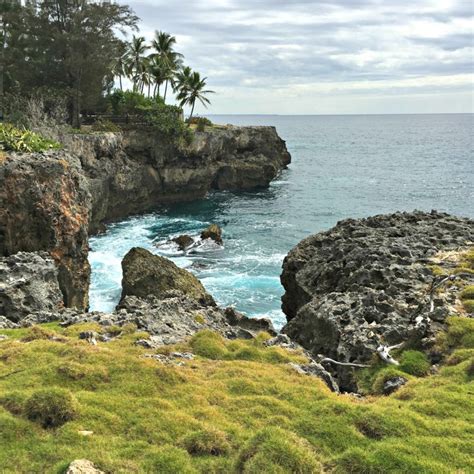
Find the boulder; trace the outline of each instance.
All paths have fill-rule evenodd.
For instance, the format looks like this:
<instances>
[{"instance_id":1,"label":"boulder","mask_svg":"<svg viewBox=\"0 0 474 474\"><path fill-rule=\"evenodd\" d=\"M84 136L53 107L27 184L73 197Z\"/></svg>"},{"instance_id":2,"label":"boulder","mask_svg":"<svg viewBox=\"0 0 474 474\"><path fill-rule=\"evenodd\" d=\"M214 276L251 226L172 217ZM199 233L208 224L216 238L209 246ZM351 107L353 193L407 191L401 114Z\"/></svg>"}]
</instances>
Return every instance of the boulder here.
<instances>
[{"instance_id":1,"label":"boulder","mask_svg":"<svg viewBox=\"0 0 474 474\"><path fill-rule=\"evenodd\" d=\"M194 239L191 236L187 235L182 235L172 239L172 242L176 243L178 246L179 250L184 251L194 243Z\"/></svg>"},{"instance_id":2,"label":"boulder","mask_svg":"<svg viewBox=\"0 0 474 474\"><path fill-rule=\"evenodd\" d=\"M70 463L70 464L66 471L66 474L104 474L104 472L96 468L94 464L88 460L82 459L80 460L76 460Z\"/></svg>"},{"instance_id":3,"label":"boulder","mask_svg":"<svg viewBox=\"0 0 474 474\"><path fill-rule=\"evenodd\" d=\"M215 224L212 224L206 228L201 234L201 239L205 240L206 239L211 239L217 243L217 244L222 245L223 242L222 237L222 230L219 226Z\"/></svg>"},{"instance_id":4,"label":"boulder","mask_svg":"<svg viewBox=\"0 0 474 474\"><path fill-rule=\"evenodd\" d=\"M122 286L122 296L121 300L128 296L135 296L141 298L145 298L152 296L162 299L166 299L178 292L205 305L211 305L215 304L212 296L208 294L201 283L194 275L187 271L178 267L171 261L163 257L154 254L142 248L132 248L123 259L122 264L123 275Z\"/></svg>"},{"instance_id":5,"label":"boulder","mask_svg":"<svg viewBox=\"0 0 474 474\"><path fill-rule=\"evenodd\" d=\"M383 394L385 395L389 395L393 393L407 383L407 379L401 376L396 376L385 381L384 385L383 386Z\"/></svg>"},{"instance_id":6,"label":"boulder","mask_svg":"<svg viewBox=\"0 0 474 474\"><path fill-rule=\"evenodd\" d=\"M50 312L57 312L63 305L63 296L60 289L58 278L58 270L53 259L45 252L20 252L11 256L0 258L0 315L15 323L22 322L29 315L33 313Z\"/></svg>"},{"instance_id":7,"label":"boulder","mask_svg":"<svg viewBox=\"0 0 474 474\"><path fill-rule=\"evenodd\" d=\"M288 322L282 331L316 356L321 355L341 362L368 363L376 352L377 347L382 344L393 345L409 341L428 350L436 333L444 328L445 315L455 313L456 285L447 286L437 293L433 311L428 297L431 285L436 279L429 265L446 265L442 252L457 253L473 244L474 221L436 212L427 213L416 211L411 213L398 213L362 219L350 219L340 222L331 230L314 235L302 241L285 257L281 281L286 291L282 299L282 307ZM342 390L356 390L351 367L333 366Z\"/></svg>"}]
</instances>

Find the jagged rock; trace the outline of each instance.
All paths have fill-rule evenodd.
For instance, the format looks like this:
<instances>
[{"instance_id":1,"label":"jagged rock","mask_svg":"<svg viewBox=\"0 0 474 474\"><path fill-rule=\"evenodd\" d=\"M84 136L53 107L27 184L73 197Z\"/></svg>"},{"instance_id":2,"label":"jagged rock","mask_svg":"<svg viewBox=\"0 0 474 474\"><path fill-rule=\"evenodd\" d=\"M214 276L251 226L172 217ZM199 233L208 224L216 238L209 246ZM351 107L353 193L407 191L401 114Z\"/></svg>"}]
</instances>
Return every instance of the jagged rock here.
<instances>
[{"instance_id":1,"label":"jagged rock","mask_svg":"<svg viewBox=\"0 0 474 474\"><path fill-rule=\"evenodd\" d=\"M194 243L194 239L191 236L187 235L182 235L172 239L172 241L176 243L178 246L179 250L184 251Z\"/></svg>"},{"instance_id":2,"label":"jagged rock","mask_svg":"<svg viewBox=\"0 0 474 474\"><path fill-rule=\"evenodd\" d=\"M0 315L12 322L22 322L32 313L45 313L57 312L63 305L63 299L58 280L58 270L52 258L45 252L20 252L8 257L0 257Z\"/></svg>"},{"instance_id":3,"label":"jagged rock","mask_svg":"<svg viewBox=\"0 0 474 474\"><path fill-rule=\"evenodd\" d=\"M88 292L90 273L88 258L88 227L90 203L87 181L82 172L80 161L67 151L55 151L46 153L20 154L8 154L0 166L0 255L8 256L18 252L48 251L56 262L59 271L58 276L65 306L85 309L88 305Z\"/></svg>"},{"instance_id":4,"label":"jagged rock","mask_svg":"<svg viewBox=\"0 0 474 474\"><path fill-rule=\"evenodd\" d=\"M5 317L4 316L0 316L0 329L15 329L19 327L16 323L14 323Z\"/></svg>"},{"instance_id":5,"label":"jagged rock","mask_svg":"<svg viewBox=\"0 0 474 474\"><path fill-rule=\"evenodd\" d=\"M134 296L142 298L146 298L151 295L164 300L170 296L170 292L174 292L178 291L190 298L194 299L205 305L211 305L215 304L212 296L208 294L200 282L194 275L187 271L178 267L171 261L163 257L155 255L144 249L136 247L131 249L124 258L122 262L123 277L122 284L122 300L127 296Z\"/></svg>"},{"instance_id":6,"label":"jagged rock","mask_svg":"<svg viewBox=\"0 0 474 474\"><path fill-rule=\"evenodd\" d=\"M70 463L69 467L66 471L66 474L104 474L104 472L96 468L94 464L88 460L82 459L80 460L76 460Z\"/></svg>"},{"instance_id":7,"label":"jagged rock","mask_svg":"<svg viewBox=\"0 0 474 474\"><path fill-rule=\"evenodd\" d=\"M271 335L277 335L276 331L270 319L264 318L249 318L238 312L234 309L229 307L224 310L227 321L231 326L239 326L240 328L248 330L255 333L258 332L267 332Z\"/></svg>"},{"instance_id":8,"label":"jagged rock","mask_svg":"<svg viewBox=\"0 0 474 474\"><path fill-rule=\"evenodd\" d=\"M158 204L193 200L203 198L211 189L236 190L266 187L291 160L284 141L279 137L274 127L229 127L223 128L210 128L203 132L196 132L192 143L184 148L171 142L165 142L151 129L142 128L117 134L76 135L70 146L81 159L84 172L88 180L92 198L92 209L90 227L91 232L97 232L104 221L117 220L133 214L155 209Z\"/></svg>"},{"instance_id":9,"label":"jagged rock","mask_svg":"<svg viewBox=\"0 0 474 474\"><path fill-rule=\"evenodd\" d=\"M201 234L201 239L205 240L206 239L210 239L216 242L217 244L222 245L223 242L222 237L222 230L219 226L215 224L212 224L206 228Z\"/></svg>"},{"instance_id":10,"label":"jagged rock","mask_svg":"<svg viewBox=\"0 0 474 474\"><path fill-rule=\"evenodd\" d=\"M403 377L399 376L386 380L383 386L383 394L385 395L389 395L394 392L407 383L407 379Z\"/></svg>"},{"instance_id":11,"label":"jagged rock","mask_svg":"<svg viewBox=\"0 0 474 474\"><path fill-rule=\"evenodd\" d=\"M340 222L333 229L309 237L296 246L285 259L281 279L286 291L282 307L289 321L282 331L315 355L321 354L341 362L368 363L381 342L391 345L406 341L412 341L427 347L434 340L433 335L444 327L445 315L451 313L452 297L448 291L437 296L435 312L431 313L428 294L434 278L428 264L440 251L459 250L471 244L474 239L474 221L434 212L430 213L419 212L390 214L357 220L351 219ZM342 390L356 390L351 368L338 366L333 369Z\"/></svg>"}]
</instances>

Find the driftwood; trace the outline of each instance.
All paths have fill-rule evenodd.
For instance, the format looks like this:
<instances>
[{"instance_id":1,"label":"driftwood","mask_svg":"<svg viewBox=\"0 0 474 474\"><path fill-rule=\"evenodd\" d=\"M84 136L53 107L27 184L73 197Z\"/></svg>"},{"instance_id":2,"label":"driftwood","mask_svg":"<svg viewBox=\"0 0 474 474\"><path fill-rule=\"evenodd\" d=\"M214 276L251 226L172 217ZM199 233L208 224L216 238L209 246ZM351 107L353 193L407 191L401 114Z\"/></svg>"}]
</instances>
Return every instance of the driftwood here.
<instances>
[{"instance_id":1,"label":"driftwood","mask_svg":"<svg viewBox=\"0 0 474 474\"><path fill-rule=\"evenodd\" d=\"M342 366L346 366L362 368L367 368L371 365L352 363L344 362L340 362L330 358L324 357L326 358L321 359L320 362L322 364L326 362L329 362L338 365Z\"/></svg>"}]
</instances>

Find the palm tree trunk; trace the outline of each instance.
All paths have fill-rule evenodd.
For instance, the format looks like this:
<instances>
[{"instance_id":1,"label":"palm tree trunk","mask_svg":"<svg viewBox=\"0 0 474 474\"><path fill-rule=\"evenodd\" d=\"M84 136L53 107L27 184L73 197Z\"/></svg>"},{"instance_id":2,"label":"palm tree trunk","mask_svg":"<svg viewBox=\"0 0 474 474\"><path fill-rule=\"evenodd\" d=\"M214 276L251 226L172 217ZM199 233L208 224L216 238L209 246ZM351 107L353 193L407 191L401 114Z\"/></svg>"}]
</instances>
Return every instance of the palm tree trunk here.
<instances>
[{"instance_id":1,"label":"palm tree trunk","mask_svg":"<svg viewBox=\"0 0 474 474\"><path fill-rule=\"evenodd\" d=\"M189 118L189 121L190 123L193 115L195 105L195 101L193 101L191 110Z\"/></svg>"},{"instance_id":2,"label":"palm tree trunk","mask_svg":"<svg viewBox=\"0 0 474 474\"><path fill-rule=\"evenodd\" d=\"M123 91L122 78L121 74L120 76L119 74L119 80L120 90Z\"/></svg>"},{"instance_id":3,"label":"palm tree trunk","mask_svg":"<svg viewBox=\"0 0 474 474\"><path fill-rule=\"evenodd\" d=\"M166 101L167 92L168 86L168 80L166 80L165 87L164 98L165 103Z\"/></svg>"},{"instance_id":4,"label":"palm tree trunk","mask_svg":"<svg viewBox=\"0 0 474 474\"><path fill-rule=\"evenodd\" d=\"M148 98L150 98L151 92L151 83L148 83Z\"/></svg>"}]
</instances>

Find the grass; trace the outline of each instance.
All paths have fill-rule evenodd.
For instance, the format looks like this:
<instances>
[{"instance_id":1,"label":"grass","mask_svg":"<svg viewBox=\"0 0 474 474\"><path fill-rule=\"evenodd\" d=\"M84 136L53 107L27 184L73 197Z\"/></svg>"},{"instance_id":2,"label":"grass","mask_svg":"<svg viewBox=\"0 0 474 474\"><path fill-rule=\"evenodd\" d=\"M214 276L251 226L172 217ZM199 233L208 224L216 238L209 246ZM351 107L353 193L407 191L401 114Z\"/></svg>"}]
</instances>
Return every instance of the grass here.
<instances>
[{"instance_id":1,"label":"grass","mask_svg":"<svg viewBox=\"0 0 474 474\"><path fill-rule=\"evenodd\" d=\"M97 325L85 324L64 329L52 324L36 328L0 331L9 338L0 343L0 472L62 472L73 459L88 458L105 472L216 473L283 473L344 472L362 473L399 472L448 473L473 471L472 444L474 433L473 377L474 371L474 321L466 318L449 318L449 332L437 342L446 354L445 363L436 375L419 377L401 372L409 383L389 397L369 395L364 399L332 394L320 379L298 374L288 365L289 361L302 362L303 354L264 346L265 334L252 341L226 341L207 331L199 333L187 343L165 348L160 352L193 351L197 357L181 366L164 365L148 356L157 353L133 344L145 334L126 330L114 341L93 346L77 337L82 330L102 331ZM377 363L370 373L361 373L369 387L389 369ZM61 414L58 424L37 416L39 404L44 408L39 413ZM399 358L419 367L420 357L401 353Z\"/></svg>"}]
</instances>

